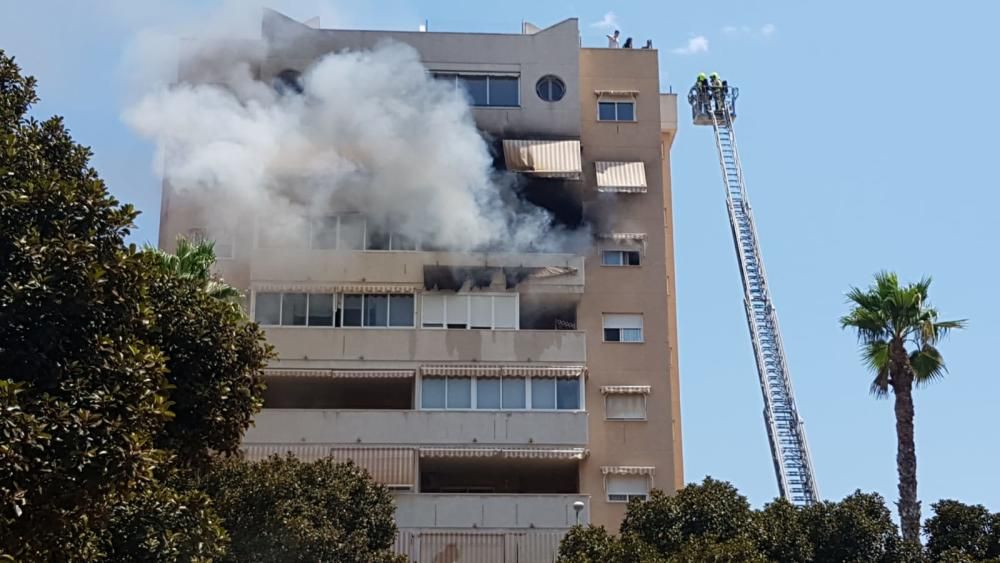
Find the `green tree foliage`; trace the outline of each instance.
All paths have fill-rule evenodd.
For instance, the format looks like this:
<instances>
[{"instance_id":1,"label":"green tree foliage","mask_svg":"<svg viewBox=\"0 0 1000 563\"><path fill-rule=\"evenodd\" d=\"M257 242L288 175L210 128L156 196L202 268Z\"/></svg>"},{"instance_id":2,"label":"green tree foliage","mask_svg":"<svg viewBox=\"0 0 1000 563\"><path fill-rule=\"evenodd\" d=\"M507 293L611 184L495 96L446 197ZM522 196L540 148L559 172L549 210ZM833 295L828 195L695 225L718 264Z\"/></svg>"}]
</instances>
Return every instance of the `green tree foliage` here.
<instances>
[{"instance_id":1,"label":"green tree foliage","mask_svg":"<svg viewBox=\"0 0 1000 563\"><path fill-rule=\"evenodd\" d=\"M204 563L223 556L226 552L228 537L218 516L212 508L210 499L203 492L196 490L177 490L167 484L156 483L114 505L110 518L110 522L101 538L101 550L106 561L161 563L179 562Z\"/></svg>"},{"instance_id":2,"label":"green tree foliage","mask_svg":"<svg viewBox=\"0 0 1000 563\"><path fill-rule=\"evenodd\" d=\"M812 561L819 563L837 563L845 561L878 563L883 562L888 563L897 561L897 553L900 546L899 530L893 521L882 497L876 493L868 494L857 491L839 502L820 502L800 510L799 517L813 548L814 555Z\"/></svg>"},{"instance_id":3,"label":"green tree foliage","mask_svg":"<svg viewBox=\"0 0 1000 563\"><path fill-rule=\"evenodd\" d=\"M248 463L232 459L217 461L198 484L212 499L232 542L229 554L220 560L245 563L282 561L295 562L335 561L345 563L377 563L406 561L390 552L395 537L394 506L388 489L374 482L365 471L351 463L339 464L329 459L306 463L289 456L284 458L276 456L262 462Z\"/></svg>"},{"instance_id":4,"label":"green tree foliage","mask_svg":"<svg viewBox=\"0 0 1000 563\"><path fill-rule=\"evenodd\" d=\"M648 501L631 503L621 526L622 533L632 534L664 555L677 554L689 541L707 539L719 544L755 537L755 521L748 501L729 483L707 478L700 484L692 484L669 496L658 490L654 490Z\"/></svg>"},{"instance_id":5,"label":"green tree foliage","mask_svg":"<svg viewBox=\"0 0 1000 563\"><path fill-rule=\"evenodd\" d=\"M699 484L689 484L671 497L655 490L647 501L634 501L629 504L619 537L597 527L575 527L560 544L559 561L563 563L648 563L655 562L678 563L768 563L919 563L926 560L919 546L902 540L882 496L856 492L839 502L824 502L801 508L778 499L759 510L751 509L745 498L729 484L708 478ZM986 545L989 531L971 535ZM964 545L949 544L942 547L958 554Z\"/></svg>"},{"instance_id":6,"label":"green tree foliage","mask_svg":"<svg viewBox=\"0 0 1000 563\"><path fill-rule=\"evenodd\" d=\"M914 436L914 408L912 396L913 385L922 385L943 377L946 372L944 359L935 346L950 330L964 327L964 321L939 321L937 310L930 306L928 299L930 278L902 287L895 273L881 272L875 275L875 282L867 289L851 288L847 297L853 309L841 319L842 328L854 328L862 347L862 356L865 363L875 375L870 391L877 397L887 397L891 388L895 401L894 407L897 439L898 505L903 538L914 543L920 543L921 506L917 496L916 459Z\"/></svg>"},{"instance_id":7,"label":"green tree foliage","mask_svg":"<svg viewBox=\"0 0 1000 563\"><path fill-rule=\"evenodd\" d=\"M236 304L242 297L241 291L225 283L212 274L212 268L216 261L214 242L205 240L191 241L183 237L178 237L176 250L173 254L151 246L145 246L144 251L152 255L159 264L162 271L181 278L193 280L202 286L205 292L217 299Z\"/></svg>"},{"instance_id":8,"label":"green tree foliage","mask_svg":"<svg viewBox=\"0 0 1000 563\"><path fill-rule=\"evenodd\" d=\"M230 454L237 450L243 433L249 426L253 415L261 409L264 388L262 370L272 353L271 347L266 344L262 330L255 324L247 320L240 309L204 290L204 282L166 271L156 273L148 291L154 318L147 331L148 338L165 356L173 417L156 439L158 447L176 452L176 462L184 467L205 464L211 452Z\"/></svg>"},{"instance_id":9,"label":"green tree foliage","mask_svg":"<svg viewBox=\"0 0 1000 563\"><path fill-rule=\"evenodd\" d=\"M40 122L26 116L27 109L36 101L33 79L22 77L13 59L0 52L0 381L0 412L4 412L0 447L0 549L25 560L60 560L72 556L88 557L90 525L107 510L107 501L150 482L159 457L152 444L169 416L164 360L158 348L140 338L153 317L146 294L149 272L135 248L123 245L136 211L111 197L96 172L88 166L89 150L73 142L59 117Z\"/></svg>"},{"instance_id":10,"label":"green tree foliage","mask_svg":"<svg viewBox=\"0 0 1000 563\"><path fill-rule=\"evenodd\" d=\"M1000 513L990 513L983 505L968 505L952 500L942 500L932 505L933 515L924 523L924 529L927 536L927 552L932 561L939 562L964 560L973 561L1000 560Z\"/></svg>"},{"instance_id":11,"label":"green tree foliage","mask_svg":"<svg viewBox=\"0 0 1000 563\"><path fill-rule=\"evenodd\" d=\"M230 301L230 295L207 273L215 259L210 245L192 245L176 270L166 267L163 253L141 252L124 242L137 211L115 201L89 163L90 151L74 142L58 117L39 122L26 115L36 98L33 78L22 76L13 59L0 52L0 418L0 554L26 561L100 560L135 561L210 558L219 554L225 536L204 495L189 490L183 494L157 481L178 471L204 464L210 452L232 453L262 400L261 370L271 354L261 331Z\"/></svg>"}]
</instances>

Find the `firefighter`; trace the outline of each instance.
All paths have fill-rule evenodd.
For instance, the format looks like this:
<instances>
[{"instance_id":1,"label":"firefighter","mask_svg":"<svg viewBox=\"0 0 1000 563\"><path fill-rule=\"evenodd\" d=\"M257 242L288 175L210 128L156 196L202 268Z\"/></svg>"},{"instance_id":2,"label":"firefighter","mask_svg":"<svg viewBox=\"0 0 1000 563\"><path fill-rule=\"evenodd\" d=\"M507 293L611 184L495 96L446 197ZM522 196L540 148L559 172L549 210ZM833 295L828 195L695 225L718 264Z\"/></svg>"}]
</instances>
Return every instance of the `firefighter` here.
<instances>
[{"instance_id":1,"label":"firefighter","mask_svg":"<svg viewBox=\"0 0 1000 563\"><path fill-rule=\"evenodd\" d=\"M715 101L715 107L716 111L722 111L725 107L723 84L717 72L713 72L710 76L710 86L712 91L712 95Z\"/></svg>"},{"instance_id":2,"label":"firefighter","mask_svg":"<svg viewBox=\"0 0 1000 563\"><path fill-rule=\"evenodd\" d=\"M706 74L702 72L698 76L696 82L696 89L700 112L701 113L707 113L710 109L710 103L708 81Z\"/></svg>"}]
</instances>

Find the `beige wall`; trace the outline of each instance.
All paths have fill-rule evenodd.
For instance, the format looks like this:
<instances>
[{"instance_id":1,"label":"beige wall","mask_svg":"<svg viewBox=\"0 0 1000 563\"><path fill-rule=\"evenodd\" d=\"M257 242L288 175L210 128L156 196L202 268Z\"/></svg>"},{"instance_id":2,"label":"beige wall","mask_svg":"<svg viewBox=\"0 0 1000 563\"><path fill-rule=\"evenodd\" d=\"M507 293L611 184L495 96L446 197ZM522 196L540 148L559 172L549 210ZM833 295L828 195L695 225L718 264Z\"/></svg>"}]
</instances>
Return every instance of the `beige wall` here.
<instances>
[{"instance_id":1,"label":"beige wall","mask_svg":"<svg viewBox=\"0 0 1000 563\"><path fill-rule=\"evenodd\" d=\"M596 252L587 259L586 288L578 312L579 328L587 333L589 378L586 390L590 417L590 456L581 466L581 492L592 496L592 521L615 529L624 513L624 504L607 504L601 466L655 466L654 486L671 492L682 483L681 442L677 394L676 335L673 301L673 260L669 187L668 147L661 147L661 122L657 52L652 50L581 49L580 54L580 84L581 126L584 163L584 196L591 214L603 218L602 231L646 233L641 268L603 267ZM597 194L594 164L594 160L621 161L644 161L648 188L646 194ZM650 385L646 422L606 422L601 385ZM597 122L597 90L637 91L635 123ZM602 322L603 313L642 313L645 343L603 343Z\"/></svg>"},{"instance_id":2,"label":"beige wall","mask_svg":"<svg viewBox=\"0 0 1000 563\"><path fill-rule=\"evenodd\" d=\"M271 34L272 54L262 67L262 76L272 76L287 68L303 70L318 58L328 53L349 49L369 49L390 41L404 43L416 49L425 65L432 71L515 72L520 74L520 107L512 109L490 108L474 108L473 112L479 127L492 132L525 132L564 136L578 136L580 124L579 107L571 102L573 93L578 90L579 34L577 19L568 19L531 35L509 34L432 33L389 31L335 30L313 30L281 16L265 18L265 33ZM567 103L550 103L540 100L534 91L537 79L552 73L561 78L567 85Z\"/></svg>"},{"instance_id":3,"label":"beige wall","mask_svg":"<svg viewBox=\"0 0 1000 563\"><path fill-rule=\"evenodd\" d=\"M266 409L255 417L255 426L247 431L244 442L248 444L277 444L390 445L426 445L475 444L481 446L565 446L581 447L587 444L587 412L537 412L405 411L380 410L364 411L309 409Z\"/></svg>"}]
</instances>

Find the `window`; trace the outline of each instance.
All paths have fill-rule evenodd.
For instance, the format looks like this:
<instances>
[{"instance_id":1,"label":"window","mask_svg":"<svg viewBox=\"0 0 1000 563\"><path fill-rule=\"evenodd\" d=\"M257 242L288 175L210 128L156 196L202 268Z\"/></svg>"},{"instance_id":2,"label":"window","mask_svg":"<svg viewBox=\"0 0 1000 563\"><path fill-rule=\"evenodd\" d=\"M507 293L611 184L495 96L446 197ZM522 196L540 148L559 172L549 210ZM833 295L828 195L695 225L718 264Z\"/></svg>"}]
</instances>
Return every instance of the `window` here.
<instances>
[{"instance_id":1,"label":"window","mask_svg":"<svg viewBox=\"0 0 1000 563\"><path fill-rule=\"evenodd\" d=\"M339 216L339 248L342 250L362 250L364 247L365 229L365 220L363 216L355 214Z\"/></svg>"},{"instance_id":2,"label":"window","mask_svg":"<svg viewBox=\"0 0 1000 563\"><path fill-rule=\"evenodd\" d=\"M469 409L472 405L472 378L466 377L437 377L421 379L421 407L427 409Z\"/></svg>"},{"instance_id":3,"label":"window","mask_svg":"<svg viewBox=\"0 0 1000 563\"><path fill-rule=\"evenodd\" d=\"M414 327L414 295L356 294L345 294L343 298L342 324L346 327Z\"/></svg>"},{"instance_id":4,"label":"window","mask_svg":"<svg viewBox=\"0 0 1000 563\"><path fill-rule=\"evenodd\" d=\"M280 325L281 293L257 293L255 299L255 320L258 324L265 325Z\"/></svg>"},{"instance_id":5,"label":"window","mask_svg":"<svg viewBox=\"0 0 1000 563\"><path fill-rule=\"evenodd\" d=\"M481 107L519 107L519 77L514 75L459 74L451 73L435 73L434 77L439 80L453 82L456 86L464 89L472 106Z\"/></svg>"},{"instance_id":6,"label":"window","mask_svg":"<svg viewBox=\"0 0 1000 563\"><path fill-rule=\"evenodd\" d=\"M635 121L635 101L598 101L598 121Z\"/></svg>"},{"instance_id":7,"label":"window","mask_svg":"<svg viewBox=\"0 0 1000 563\"><path fill-rule=\"evenodd\" d=\"M308 300L308 320L307 324L310 326L333 326L334 322L334 306L335 296L332 294L310 294Z\"/></svg>"},{"instance_id":8,"label":"window","mask_svg":"<svg viewBox=\"0 0 1000 563\"><path fill-rule=\"evenodd\" d=\"M559 101L564 97L566 89L563 81L557 77L552 75L548 75L541 78L536 84L536 92L540 99L551 102Z\"/></svg>"},{"instance_id":9,"label":"window","mask_svg":"<svg viewBox=\"0 0 1000 563\"><path fill-rule=\"evenodd\" d=\"M283 326L334 326L336 317L335 310L336 298L335 294L277 293L262 292L255 294L254 303L254 317L256 322L262 325Z\"/></svg>"},{"instance_id":10,"label":"window","mask_svg":"<svg viewBox=\"0 0 1000 563\"><path fill-rule=\"evenodd\" d=\"M611 394L605 395L605 417L609 420L646 420L646 395L638 393L631 393L629 394Z\"/></svg>"},{"instance_id":11,"label":"window","mask_svg":"<svg viewBox=\"0 0 1000 563\"><path fill-rule=\"evenodd\" d=\"M604 341L609 342L618 342L639 343L643 342L643 319L642 315L636 314L605 314L603 318L604 336Z\"/></svg>"},{"instance_id":12,"label":"window","mask_svg":"<svg viewBox=\"0 0 1000 563\"><path fill-rule=\"evenodd\" d=\"M285 69L276 75L272 81L272 85L279 95L296 94L302 94L304 90L301 79L301 73L293 69Z\"/></svg>"},{"instance_id":13,"label":"window","mask_svg":"<svg viewBox=\"0 0 1000 563\"><path fill-rule=\"evenodd\" d=\"M631 250L604 250L602 253L602 265L607 266L640 266L640 252Z\"/></svg>"},{"instance_id":14,"label":"window","mask_svg":"<svg viewBox=\"0 0 1000 563\"><path fill-rule=\"evenodd\" d=\"M608 502L627 502L633 499L645 500L648 496L649 490L649 479L647 475L607 475L605 483Z\"/></svg>"},{"instance_id":15,"label":"window","mask_svg":"<svg viewBox=\"0 0 1000 563\"><path fill-rule=\"evenodd\" d=\"M421 381L421 408L430 409L523 410L579 410L581 401L580 380L576 378L478 377L424 377Z\"/></svg>"},{"instance_id":16,"label":"window","mask_svg":"<svg viewBox=\"0 0 1000 563\"><path fill-rule=\"evenodd\" d=\"M526 379L522 377L505 377L501 379L502 395L502 409L522 409L526 408Z\"/></svg>"},{"instance_id":17,"label":"window","mask_svg":"<svg viewBox=\"0 0 1000 563\"><path fill-rule=\"evenodd\" d=\"M282 294L281 309L281 324L284 326L306 326L307 295L303 293L286 293Z\"/></svg>"},{"instance_id":18,"label":"window","mask_svg":"<svg viewBox=\"0 0 1000 563\"><path fill-rule=\"evenodd\" d=\"M579 381L575 379L537 378L531 378L531 409L562 410L577 410L580 406L580 398Z\"/></svg>"},{"instance_id":19,"label":"window","mask_svg":"<svg viewBox=\"0 0 1000 563\"><path fill-rule=\"evenodd\" d=\"M422 298L421 327L428 328L469 329L490 330L512 330L517 328L517 317L518 299L516 294L503 294L497 295L474 293L455 294L456 293L425 293Z\"/></svg>"},{"instance_id":20,"label":"window","mask_svg":"<svg viewBox=\"0 0 1000 563\"><path fill-rule=\"evenodd\" d=\"M482 378L477 380L476 386L477 392L477 398L476 409L488 409L499 410L501 406L501 382L500 378L496 378L488 379Z\"/></svg>"}]
</instances>

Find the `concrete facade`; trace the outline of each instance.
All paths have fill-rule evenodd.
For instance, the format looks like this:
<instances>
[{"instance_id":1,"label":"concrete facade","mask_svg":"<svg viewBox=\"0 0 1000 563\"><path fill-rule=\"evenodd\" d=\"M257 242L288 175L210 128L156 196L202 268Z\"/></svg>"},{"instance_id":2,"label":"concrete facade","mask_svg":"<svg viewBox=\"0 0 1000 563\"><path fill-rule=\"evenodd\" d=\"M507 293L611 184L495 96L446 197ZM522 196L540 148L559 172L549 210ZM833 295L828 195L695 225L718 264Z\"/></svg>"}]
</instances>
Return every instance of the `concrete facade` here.
<instances>
[{"instance_id":1,"label":"concrete facade","mask_svg":"<svg viewBox=\"0 0 1000 563\"><path fill-rule=\"evenodd\" d=\"M565 180L567 193L574 194L594 244L584 254L324 250L292 247L279 253L259 251L252 221L232 229L232 257L218 263L218 274L248 292L247 309L260 320L267 294L319 295L347 308L345 297L356 294L402 296L413 326L355 327L339 326L264 326L278 356L267 372L273 388L245 441L248 458L286 450L308 458L327 456L355 460L397 491L398 550L420 561L436 561L434 549L467 550L453 561L508 561L514 553L551 554L561 534L578 520L618 529L628 498L657 488L672 492L683 485L669 149L676 133L676 96L659 93L658 52L652 49L581 49L578 22L572 18L545 29L523 34L430 33L313 29L269 11L262 26L271 50L258 69L262 81L288 69L301 71L327 53L370 48L390 40L413 46L430 72L518 77L517 107L472 107L477 127L494 139L579 141L582 164L580 178ZM513 326L452 326L428 327L431 309L453 301L441 291L429 291L428 272L441 268L482 270L495 277L476 293L465 285L457 296L485 297L499 320L502 307L513 306ZM166 189L161 214L160 246L170 250L176 237L197 228L211 233L210 214ZM642 164L644 189L618 190L599 185L598 168L602 162ZM552 75L565 84L564 98L545 102L535 93L538 79ZM454 391L472 402L454 407L434 404L439 381L442 402ZM502 391L524 404L489 405L484 397ZM614 112L634 111L634 119L608 119L601 112L616 104Z\"/></svg>"}]
</instances>

